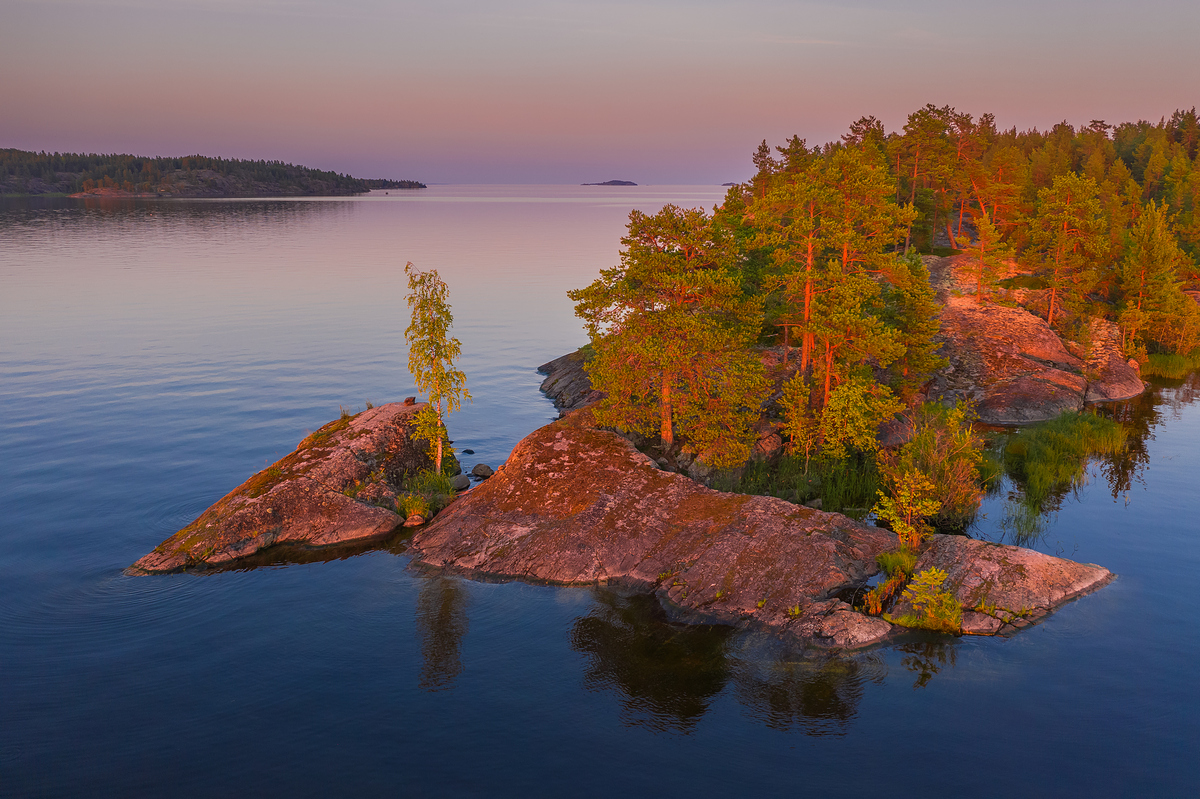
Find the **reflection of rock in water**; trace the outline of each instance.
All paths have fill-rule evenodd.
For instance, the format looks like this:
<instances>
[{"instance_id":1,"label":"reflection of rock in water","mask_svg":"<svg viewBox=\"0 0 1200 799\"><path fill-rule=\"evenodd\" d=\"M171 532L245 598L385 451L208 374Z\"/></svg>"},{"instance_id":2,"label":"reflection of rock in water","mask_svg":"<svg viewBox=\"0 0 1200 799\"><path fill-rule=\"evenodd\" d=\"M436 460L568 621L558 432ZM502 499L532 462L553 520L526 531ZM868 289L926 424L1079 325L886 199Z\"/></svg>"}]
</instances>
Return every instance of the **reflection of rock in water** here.
<instances>
[{"instance_id":1,"label":"reflection of rock in water","mask_svg":"<svg viewBox=\"0 0 1200 799\"><path fill-rule=\"evenodd\" d=\"M787 731L797 729L814 736L844 735L851 727L867 681L883 682L887 668L878 655L864 654L846 657L828 651L812 650L804 652L789 651L769 657L758 656L738 661L734 676L738 698L753 716L773 728Z\"/></svg>"},{"instance_id":2,"label":"reflection of rock in water","mask_svg":"<svg viewBox=\"0 0 1200 799\"><path fill-rule=\"evenodd\" d=\"M456 579L443 577L425 578L417 600L416 623L421 636L423 661L419 677L419 687L429 692L451 688L462 670L461 645L468 626L468 619L465 610L466 596Z\"/></svg>"},{"instance_id":3,"label":"reflection of rock in water","mask_svg":"<svg viewBox=\"0 0 1200 799\"><path fill-rule=\"evenodd\" d=\"M588 689L613 689L622 696L625 722L661 730L689 732L707 710L712 699L723 690L729 675L726 652L733 628L713 625L682 625L670 623L656 598L649 595L622 596L601 588L597 593L598 606L592 613L576 622L571 633L571 647L591 658L583 682Z\"/></svg>"},{"instance_id":4,"label":"reflection of rock in water","mask_svg":"<svg viewBox=\"0 0 1200 799\"><path fill-rule=\"evenodd\" d=\"M956 663L956 653L957 643L938 640L897 645L896 649L907 654L901 661L905 668L916 675L913 688L924 688L934 676L944 668L953 668Z\"/></svg>"}]
</instances>

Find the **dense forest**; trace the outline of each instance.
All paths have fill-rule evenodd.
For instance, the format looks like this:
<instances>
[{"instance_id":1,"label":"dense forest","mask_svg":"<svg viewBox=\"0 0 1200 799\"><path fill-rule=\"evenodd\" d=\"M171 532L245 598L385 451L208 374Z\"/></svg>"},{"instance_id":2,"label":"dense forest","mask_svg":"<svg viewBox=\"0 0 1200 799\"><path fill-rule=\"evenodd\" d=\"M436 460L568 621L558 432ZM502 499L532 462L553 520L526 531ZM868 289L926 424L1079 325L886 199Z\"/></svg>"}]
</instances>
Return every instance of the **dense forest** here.
<instances>
[{"instance_id":1,"label":"dense forest","mask_svg":"<svg viewBox=\"0 0 1200 799\"><path fill-rule=\"evenodd\" d=\"M425 188L424 184L411 180L361 179L333 172L317 170L276 161L252 161L216 158L197 155L174 158L151 158L138 156L32 152L13 149L0 149L0 194L13 195L96 193L202 197L303 196L352 195L375 189L408 189Z\"/></svg>"},{"instance_id":2,"label":"dense forest","mask_svg":"<svg viewBox=\"0 0 1200 799\"><path fill-rule=\"evenodd\" d=\"M1194 108L1155 122L1059 124L1048 131L998 130L994 119L929 105L909 115L902 130L889 132L875 117L860 118L839 141L811 147L797 136L772 149L765 140L753 156L755 177L732 187L713 213L667 206L654 216L632 211L619 263L587 287L569 293L591 337L587 371L606 399L593 410L597 423L636 435L663 462L737 468L747 463L765 415L779 420L787 457L773 468L801 487L821 481L828 500L831 482L861 481L855 503L879 497L876 513L898 530L920 531L926 516L959 523L972 516L989 469L983 439L970 423L970 407L947 409L924 403L931 376L947 364L939 353L940 303L930 279L928 255L951 256L969 268L973 284L968 303L1014 306L1018 287L1024 308L1085 350L1094 320L1117 326L1126 356L1143 363L1167 357L1192 369L1200 359L1200 125ZM908 445L882 448L877 431L899 418L910 429Z\"/></svg>"}]
</instances>

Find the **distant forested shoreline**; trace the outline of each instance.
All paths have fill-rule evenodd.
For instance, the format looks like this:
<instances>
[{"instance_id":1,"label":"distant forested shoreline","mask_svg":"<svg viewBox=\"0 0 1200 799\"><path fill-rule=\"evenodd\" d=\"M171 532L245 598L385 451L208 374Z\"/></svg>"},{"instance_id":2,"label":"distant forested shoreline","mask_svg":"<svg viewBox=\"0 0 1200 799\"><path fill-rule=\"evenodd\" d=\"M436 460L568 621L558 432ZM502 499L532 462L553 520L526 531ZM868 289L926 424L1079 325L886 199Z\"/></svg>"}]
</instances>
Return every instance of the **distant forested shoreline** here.
<instances>
[{"instance_id":1,"label":"distant forested shoreline","mask_svg":"<svg viewBox=\"0 0 1200 799\"><path fill-rule=\"evenodd\" d=\"M425 184L410 180L366 179L276 161L228 159L196 155L177 157L146 157L121 154L87 154L34 152L9 148L0 150L0 195L22 195L89 194L119 196L219 197L308 196L342 196L362 193L375 189L426 189Z\"/></svg>"}]
</instances>

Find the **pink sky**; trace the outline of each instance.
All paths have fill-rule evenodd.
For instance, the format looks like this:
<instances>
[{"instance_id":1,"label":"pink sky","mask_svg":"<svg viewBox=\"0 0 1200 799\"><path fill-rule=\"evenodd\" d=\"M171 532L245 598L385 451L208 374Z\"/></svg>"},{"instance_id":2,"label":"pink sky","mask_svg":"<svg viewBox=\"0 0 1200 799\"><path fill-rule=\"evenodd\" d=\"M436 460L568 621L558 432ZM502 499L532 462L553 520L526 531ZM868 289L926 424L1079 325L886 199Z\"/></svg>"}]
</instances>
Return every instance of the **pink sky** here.
<instances>
[{"instance_id":1,"label":"pink sky","mask_svg":"<svg viewBox=\"0 0 1200 799\"><path fill-rule=\"evenodd\" d=\"M192 153L289 161L359 175L451 182L579 183L618 178L645 183L717 183L748 178L751 151L764 138L775 144L795 133L815 144L837 138L856 117L874 113L890 130L902 127L906 114L928 102L978 114L991 111L1001 127L1153 119L1200 104L1200 3L1153 0L1137 3L1094 0L974 2L683 2L679 0L543 2L248 0L0 0L0 147L168 155Z\"/></svg>"}]
</instances>

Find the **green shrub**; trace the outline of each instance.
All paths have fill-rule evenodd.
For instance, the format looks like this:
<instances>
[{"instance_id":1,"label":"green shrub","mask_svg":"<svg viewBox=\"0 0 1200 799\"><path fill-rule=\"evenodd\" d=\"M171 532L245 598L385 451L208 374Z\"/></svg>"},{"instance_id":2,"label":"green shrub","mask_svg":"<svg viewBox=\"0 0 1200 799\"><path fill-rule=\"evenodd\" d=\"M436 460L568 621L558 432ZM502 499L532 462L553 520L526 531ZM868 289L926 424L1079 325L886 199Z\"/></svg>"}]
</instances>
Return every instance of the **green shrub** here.
<instances>
[{"instance_id":1,"label":"green shrub","mask_svg":"<svg viewBox=\"0 0 1200 799\"><path fill-rule=\"evenodd\" d=\"M982 438L968 419L970 409L961 403L950 410L935 403L925 403L912 415L913 437L897 451L880 453L879 470L885 494L877 512L895 526L898 515L910 536L915 533L907 528L923 529L927 517L939 528L961 528L969 524L977 511L982 498L981 477L986 468ZM914 475L921 475L928 483L917 481Z\"/></svg>"},{"instance_id":2,"label":"green shrub","mask_svg":"<svg viewBox=\"0 0 1200 799\"><path fill-rule=\"evenodd\" d=\"M881 490L877 492L878 500L873 510L879 518L889 523L899 537L902 546L913 550L933 531L925 520L939 511L941 503L934 495L936 488L931 480L919 471L911 470L898 475L889 475L887 479L889 484L890 496Z\"/></svg>"},{"instance_id":3,"label":"green shrub","mask_svg":"<svg viewBox=\"0 0 1200 799\"><path fill-rule=\"evenodd\" d=\"M429 500L425 497L418 494L406 493L397 497L397 508L401 516L408 518L415 515L421 516L422 518L429 519L432 514Z\"/></svg>"},{"instance_id":4,"label":"green shrub","mask_svg":"<svg viewBox=\"0 0 1200 799\"><path fill-rule=\"evenodd\" d=\"M952 592L941 589L948 576L944 569L930 568L916 574L908 587L903 590L902 597L910 601L915 612L887 620L906 626L956 634L961 633L962 608Z\"/></svg>"}]
</instances>

